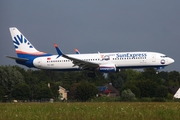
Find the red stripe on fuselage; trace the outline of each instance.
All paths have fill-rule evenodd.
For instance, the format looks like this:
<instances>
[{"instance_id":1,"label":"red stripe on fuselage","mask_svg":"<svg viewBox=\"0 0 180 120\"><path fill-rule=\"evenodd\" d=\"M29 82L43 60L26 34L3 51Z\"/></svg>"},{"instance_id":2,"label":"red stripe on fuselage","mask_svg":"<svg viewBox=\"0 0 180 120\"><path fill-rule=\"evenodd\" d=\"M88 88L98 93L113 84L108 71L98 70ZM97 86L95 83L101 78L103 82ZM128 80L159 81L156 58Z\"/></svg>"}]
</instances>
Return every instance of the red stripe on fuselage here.
<instances>
[{"instance_id":1,"label":"red stripe on fuselage","mask_svg":"<svg viewBox=\"0 0 180 120\"><path fill-rule=\"evenodd\" d=\"M16 50L16 53L19 54L23 54L36 55L43 55L48 53L42 52L31 52L33 53L29 52L26 52L18 50Z\"/></svg>"}]
</instances>

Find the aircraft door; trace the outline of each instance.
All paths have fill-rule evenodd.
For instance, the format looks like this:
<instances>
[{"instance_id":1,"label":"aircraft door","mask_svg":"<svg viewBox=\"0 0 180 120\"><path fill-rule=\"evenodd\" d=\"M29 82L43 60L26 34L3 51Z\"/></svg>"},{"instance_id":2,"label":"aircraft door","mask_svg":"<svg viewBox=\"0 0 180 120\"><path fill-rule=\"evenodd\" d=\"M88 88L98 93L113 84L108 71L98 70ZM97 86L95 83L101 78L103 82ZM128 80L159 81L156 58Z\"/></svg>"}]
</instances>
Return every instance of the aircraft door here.
<instances>
[{"instance_id":1,"label":"aircraft door","mask_svg":"<svg viewBox=\"0 0 180 120\"><path fill-rule=\"evenodd\" d=\"M152 54L152 62L156 62L156 55L154 54Z\"/></svg>"},{"instance_id":2,"label":"aircraft door","mask_svg":"<svg viewBox=\"0 0 180 120\"><path fill-rule=\"evenodd\" d=\"M37 66L40 67L42 66L42 61L43 60L39 59L37 61Z\"/></svg>"}]
</instances>

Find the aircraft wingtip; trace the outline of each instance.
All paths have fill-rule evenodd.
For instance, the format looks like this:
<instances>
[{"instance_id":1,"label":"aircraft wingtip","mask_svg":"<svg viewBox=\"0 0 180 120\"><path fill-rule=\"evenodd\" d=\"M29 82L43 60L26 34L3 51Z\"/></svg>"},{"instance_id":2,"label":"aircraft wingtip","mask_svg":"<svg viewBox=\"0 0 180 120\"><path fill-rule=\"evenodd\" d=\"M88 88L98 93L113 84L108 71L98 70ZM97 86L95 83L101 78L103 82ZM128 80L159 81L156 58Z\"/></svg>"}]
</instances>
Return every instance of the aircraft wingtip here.
<instances>
[{"instance_id":1,"label":"aircraft wingtip","mask_svg":"<svg viewBox=\"0 0 180 120\"><path fill-rule=\"evenodd\" d=\"M59 46L55 43L54 42L54 47L58 47Z\"/></svg>"}]
</instances>

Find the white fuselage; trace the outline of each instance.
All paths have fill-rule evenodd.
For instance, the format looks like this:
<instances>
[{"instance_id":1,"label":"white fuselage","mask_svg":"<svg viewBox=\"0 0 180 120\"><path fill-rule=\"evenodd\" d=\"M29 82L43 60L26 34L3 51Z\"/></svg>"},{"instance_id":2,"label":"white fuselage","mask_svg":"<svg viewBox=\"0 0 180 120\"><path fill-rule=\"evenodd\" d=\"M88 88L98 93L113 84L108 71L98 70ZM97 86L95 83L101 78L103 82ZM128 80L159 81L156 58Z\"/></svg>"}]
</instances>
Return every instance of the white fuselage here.
<instances>
[{"instance_id":1,"label":"white fuselage","mask_svg":"<svg viewBox=\"0 0 180 120\"><path fill-rule=\"evenodd\" d=\"M163 54L155 52L116 52L112 53L102 53L84 54L68 54L68 56L70 56L74 58L80 59L84 61L88 61L93 63L97 63L100 65L110 64L114 64L117 69L126 68L142 68L151 67L158 68L166 66L174 62L175 61L171 58ZM58 55L51 55L53 56L38 57L34 59L33 64L36 68L42 69L46 69L65 70L80 70L80 68L79 67L74 65L72 60L67 59L61 56L59 58Z\"/></svg>"},{"instance_id":2,"label":"white fuselage","mask_svg":"<svg viewBox=\"0 0 180 120\"><path fill-rule=\"evenodd\" d=\"M24 65L28 67L33 67L41 69L58 70L63 70L61 71L70 70L89 70L95 72L93 71L98 70L101 72L115 72L122 68L142 68L151 67L159 69L163 68L163 67L173 63L174 61L173 59L163 54L155 52L122 52L104 53L82 54L70 54L64 54L59 48L57 44L54 44L54 46L58 54L59 55L54 55L39 51L35 48L19 30L15 27L10 27L12 28L9 28L14 46L18 57L8 56L6 57L16 60L17 63L20 64Z\"/></svg>"}]
</instances>

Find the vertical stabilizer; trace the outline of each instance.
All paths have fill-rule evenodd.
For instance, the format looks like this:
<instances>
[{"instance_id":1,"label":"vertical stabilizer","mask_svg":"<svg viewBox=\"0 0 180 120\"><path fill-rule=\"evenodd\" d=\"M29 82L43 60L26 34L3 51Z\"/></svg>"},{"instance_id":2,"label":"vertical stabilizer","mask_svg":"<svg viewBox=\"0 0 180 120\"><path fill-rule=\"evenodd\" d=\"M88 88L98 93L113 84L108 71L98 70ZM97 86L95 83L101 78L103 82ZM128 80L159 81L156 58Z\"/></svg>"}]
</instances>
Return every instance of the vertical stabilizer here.
<instances>
[{"instance_id":1,"label":"vertical stabilizer","mask_svg":"<svg viewBox=\"0 0 180 120\"><path fill-rule=\"evenodd\" d=\"M46 53L38 51L25 37L17 28L14 27L10 27L12 28L9 28L13 42L15 49L16 52L18 57L22 57L24 58L28 56L40 56L46 54Z\"/></svg>"}]
</instances>

